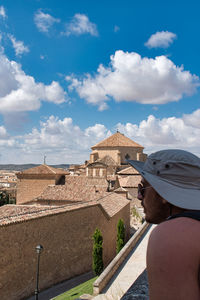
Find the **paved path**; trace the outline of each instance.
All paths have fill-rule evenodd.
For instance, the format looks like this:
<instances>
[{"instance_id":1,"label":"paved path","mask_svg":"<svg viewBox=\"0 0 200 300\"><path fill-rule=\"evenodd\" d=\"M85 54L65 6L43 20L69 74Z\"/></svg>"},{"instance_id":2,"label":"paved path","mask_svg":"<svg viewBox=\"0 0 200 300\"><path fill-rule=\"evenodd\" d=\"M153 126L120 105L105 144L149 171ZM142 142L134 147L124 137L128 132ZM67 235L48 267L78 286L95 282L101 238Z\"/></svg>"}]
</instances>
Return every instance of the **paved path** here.
<instances>
[{"instance_id":1,"label":"paved path","mask_svg":"<svg viewBox=\"0 0 200 300\"><path fill-rule=\"evenodd\" d=\"M40 292L38 298L40 300L49 300L63 293L80 284L94 277L93 272L89 272L71 279L53 286L52 287ZM27 299L28 300L35 300L35 296L33 296Z\"/></svg>"},{"instance_id":2,"label":"paved path","mask_svg":"<svg viewBox=\"0 0 200 300\"><path fill-rule=\"evenodd\" d=\"M140 240L138 244L135 246L121 266L101 294L93 298L95 300L117 300L124 299L122 300L133 299L148 299L148 290L146 272L146 250L149 236L154 226L150 226L150 227L146 233L143 237L142 241Z\"/></svg>"}]
</instances>

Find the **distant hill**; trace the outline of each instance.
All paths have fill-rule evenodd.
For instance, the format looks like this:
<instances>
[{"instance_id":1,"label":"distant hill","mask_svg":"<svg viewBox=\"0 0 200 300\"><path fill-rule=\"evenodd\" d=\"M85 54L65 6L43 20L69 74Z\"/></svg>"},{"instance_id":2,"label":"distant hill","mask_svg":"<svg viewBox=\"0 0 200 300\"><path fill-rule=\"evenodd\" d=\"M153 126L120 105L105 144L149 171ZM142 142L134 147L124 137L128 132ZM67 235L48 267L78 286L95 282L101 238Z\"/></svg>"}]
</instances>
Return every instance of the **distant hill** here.
<instances>
[{"instance_id":1,"label":"distant hill","mask_svg":"<svg viewBox=\"0 0 200 300\"><path fill-rule=\"evenodd\" d=\"M39 164L0 164L0 170L17 171L21 171L31 168L41 165ZM68 164L62 164L58 165L49 165L55 168L59 168L66 169L71 165Z\"/></svg>"}]
</instances>

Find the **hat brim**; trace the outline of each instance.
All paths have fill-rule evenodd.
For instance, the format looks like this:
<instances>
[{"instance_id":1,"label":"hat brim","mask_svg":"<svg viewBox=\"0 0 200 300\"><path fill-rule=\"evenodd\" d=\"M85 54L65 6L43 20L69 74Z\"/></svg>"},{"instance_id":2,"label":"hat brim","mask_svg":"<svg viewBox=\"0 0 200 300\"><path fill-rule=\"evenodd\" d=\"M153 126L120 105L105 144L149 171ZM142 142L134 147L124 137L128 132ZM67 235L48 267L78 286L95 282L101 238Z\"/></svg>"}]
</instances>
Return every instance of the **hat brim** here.
<instances>
[{"instance_id":1,"label":"hat brim","mask_svg":"<svg viewBox=\"0 0 200 300\"><path fill-rule=\"evenodd\" d=\"M141 175L141 176L145 178L151 186L155 189L157 193L167 201L172 204L181 208L195 210L200 210L200 191L199 189L191 188L187 189L182 187L180 187L173 182L166 181L162 178L158 176L152 174L148 172L144 171L144 162L131 160L127 160L129 164L133 166Z\"/></svg>"}]
</instances>

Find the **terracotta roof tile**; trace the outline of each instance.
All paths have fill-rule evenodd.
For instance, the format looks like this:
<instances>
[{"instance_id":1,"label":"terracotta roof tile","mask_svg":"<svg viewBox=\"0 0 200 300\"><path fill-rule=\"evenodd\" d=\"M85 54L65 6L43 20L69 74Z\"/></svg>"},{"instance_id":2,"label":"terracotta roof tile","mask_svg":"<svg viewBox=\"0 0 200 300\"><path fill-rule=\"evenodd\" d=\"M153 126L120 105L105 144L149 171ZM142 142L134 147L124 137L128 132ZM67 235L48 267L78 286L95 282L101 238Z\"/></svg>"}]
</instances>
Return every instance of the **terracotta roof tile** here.
<instances>
[{"instance_id":1,"label":"terracotta roof tile","mask_svg":"<svg viewBox=\"0 0 200 300\"><path fill-rule=\"evenodd\" d=\"M109 193L109 195L102 197L95 201L90 201L77 204L68 204L60 206L53 207L49 206L44 206L22 205L5 205L0 208L0 226L5 226L10 224L28 221L32 219L36 219L42 217L63 213L73 210L82 209L86 207L90 207L92 206L99 205L105 212L108 217L111 217L121 210L125 206L129 204L129 201L124 198L124 197L119 195L115 193Z\"/></svg>"},{"instance_id":2,"label":"terracotta roof tile","mask_svg":"<svg viewBox=\"0 0 200 300\"><path fill-rule=\"evenodd\" d=\"M43 165L37 166L33 168L32 168L16 173L21 175L26 174L31 174L29 175L35 174L33 175L38 174L46 174L65 175L70 173L67 170L55 168L44 164Z\"/></svg>"},{"instance_id":3,"label":"terracotta roof tile","mask_svg":"<svg viewBox=\"0 0 200 300\"><path fill-rule=\"evenodd\" d=\"M139 173L136 169L131 166L129 167L128 167L118 172L117 173L117 174L122 175L128 175L139 174Z\"/></svg>"},{"instance_id":4,"label":"terracotta roof tile","mask_svg":"<svg viewBox=\"0 0 200 300\"><path fill-rule=\"evenodd\" d=\"M77 187L78 185L82 187L85 186L99 186L103 188L107 189L108 185L108 183L106 179L102 177L103 178L93 178L85 176L74 176L70 175L65 177L65 185L68 186L72 185L73 187Z\"/></svg>"},{"instance_id":5,"label":"terracotta roof tile","mask_svg":"<svg viewBox=\"0 0 200 300\"><path fill-rule=\"evenodd\" d=\"M42 200L42 201L46 200L51 201L61 201L82 202L89 201L97 199L102 195L106 194L108 187L108 181L104 178L91 178L84 176L76 176L66 175L65 185L49 185L36 199L32 199L29 203L36 202Z\"/></svg>"},{"instance_id":6,"label":"terracotta roof tile","mask_svg":"<svg viewBox=\"0 0 200 300\"><path fill-rule=\"evenodd\" d=\"M108 193L110 194L100 200L101 205L110 217L114 216L117 213L124 207L129 204L130 204L130 201L125 198L125 197L113 192L114 193Z\"/></svg>"},{"instance_id":7,"label":"terracotta roof tile","mask_svg":"<svg viewBox=\"0 0 200 300\"><path fill-rule=\"evenodd\" d=\"M70 205L72 204L50 207L52 206L44 206L22 205L5 205L1 207L0 208L0 226L7 225L13 223L23 222L28 220L35 219L37 218L64 212L67 211L79 209L79 208L88 206L89 205L93 205L97 203L95 202L89 202L87 203L78 204Z\"/></svg>"},{"instance_id":8,"label":"terracotta roof tile","mask_svg":"<svg viewBox=\"0 0 200 300\"><path fill-rule=\"evenodd\" d=\"M121 177L123 176L118 176L119 183L121 187L127 188L128 187L132 187L137 188L137 187L141 180L141 176L139 175L129 175L131 176Z\"/></svg>"},{"instance_id":9,"label":"terracotta roof tile","mask_svg":"<svg viewBox=\"0 0 200 300\"><path fill-rule=\"evenodd\" d=\"M50 185L35 199L40 200L54 200L52 201L59 200L63 200L67 201L78 202L89 201L97 199L101 196L99 195L105 194L106 192L105 188L101 187L93 186L82 186L76 185L78 186L70 185Z\"/></svg>"},{"instance_id":10,"label":"terracotta roof tile","mask_svg":"<svg viewBox=\"0 0 200 300\"><path fill-rule=\"evenodd\" d=\"M143 147L132 140L125 136L119 132L116 132L116 133L112 135L104 140L91 147L91 149L94 149L104 147L135 147L144 149L143 148L145 147Z\"/></svg>"}]
</instances>

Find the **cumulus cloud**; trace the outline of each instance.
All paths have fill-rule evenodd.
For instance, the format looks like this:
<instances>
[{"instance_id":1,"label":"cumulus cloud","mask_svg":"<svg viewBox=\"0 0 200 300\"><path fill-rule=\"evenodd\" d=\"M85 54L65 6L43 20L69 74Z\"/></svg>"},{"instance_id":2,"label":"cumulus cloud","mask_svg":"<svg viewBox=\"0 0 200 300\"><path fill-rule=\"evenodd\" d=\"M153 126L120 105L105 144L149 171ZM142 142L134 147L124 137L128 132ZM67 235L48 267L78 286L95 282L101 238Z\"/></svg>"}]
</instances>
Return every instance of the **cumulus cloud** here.
<instances>
[{"instance_id":1,"label":"cumulus cloud","mask_svg":"<svg viewBox=\"0 0 200 300\"><path fill-rule=\"evenodd\" d=\"M71 35L76 35L89 34L93 36L98 36L98 32L97 29L96 24L92 23L86 15L77 13L78 14L75 14L70 23L66 24L66 30L64 34L68 36Z\"/></svg>"},{"instance_id":2,"label":"cumulus cloud","mask_svg":"<svg viewBox=\"0 0 200 300\"><path fill-rule=\"evenodd\" d=\"M160 31L162 32L157 32L151 36L145 44L148 48L168 48L173 42L177 37L177 35L171 32L165 31Z\"/></svg>"},{"instance_id":3,"label":"cumulus cloud","mask_svg":"<svg viewBox=\"0 0 200 300\"><path fill-rule=\"evenodd\" d=\"M192 152L199 156L200 156L200 126L196 127L196 117L199 112L198 113L199 109L192 114L185 115L181 118L172 117L160 119L155 117L156 116L151 115L145 120L141 121L139 125L128 123L124 124L118 123L117 128L126 135L134 140L138 142L146 148L148 152L156 151L160 149L169 148L178 148L187 150ZM187 120L190 119L190 122Z\"/></svg>"},{"instance_id":4,"label":"cumulus cloud","mask_svg":"<svg viewBox=\"0 0 200 300\"><path fill-rule=\"evenodd\" d=\"M6 14L4 6L0 6L0 17L2 17L4 19L7 17Z\"/></svg>"},{"instance_id":5,"label":"cumulus cloud","mask_svg":"<svg viewBox=\"0 0 200 300\"><path fill-rule=\"evenodd\" d=\"M12 43L13 47L15 51L15 53L17 56L21 56L22 54L27 53L29 52L29 48L28 47L24 45L23 41L17 41L15 37L13 35L9 35L9 37Z\"/></svg>"},{"instance_id":6,"label":"cumulus cloud","mask_svg":"<svg viewBox=\"0 0 200 300\"><path fill-rule=\"evenodd\" d=\"M4 126L0 126L0 139L6 139L7 138L7 134L6 129Z\"/></svg>"},{"instance_id":7,"label":"cumulus cloud","mask_svg":"<svg viewBox=\"0 0 200 300\"><path fill-rule=\"evenodd\" d=\"M90 147L94 144L110 135L110 131L106 129L104 125L100 124L96 124L83 130L81 130L79 126L73 124L73 120L70 118L65 118L62 120L54 116L50 116L48 120L40 123L40 129L34 128L31 133L24 136L24 142L22 148L24 153L34 153L38 156L42 153L46 153L49 160L56 162L61 162L61 160L66 163L69 162L78 162L80 163L84 161L89 158Z\"/></svg>"},{"instance_id":8,"label":"cumulus cloud","mask_svg":"<svg viewBox=\"0 0 200 300\"><path fill-rule=\"evenodd\" d=\"M95 124L83 130L76 124L74 124L72 119L68 117L61 119L52 115L46 120L40 123L39 128L33 128L32 131L23 136L11 138L3 126L0 127L0 148L2 155L1 159L5 162L26 163L34 162L35 163L43 163L44 154L47 154L47 164L66 163L82 163L89 158L92 146L111 135L111 131L102 124ZM200 109L199 109L190 114L185 114L179 118L173 117L159 119L152 115L138 124L130 123L119 123L114 127L127 136L145 147L144 153L150 153L161 149L172 148L178 148L190 151L199 156L200 156L200 125L196 123Z\"/></svg>"},{"instance_id":9,"label":"cumulus cloud","mask_svg":"<svg viewBox=\"0 0 200 300\"><path fill-rule=\"evenodd\" d=\"M39 10L35 13L34 17L34 21L37 27L40 32L48 33L50 28L52 27L54 23L59 23L60 21L60 19L55 18L49 14L45 13L40 10Z\"/></svg>"},{"instance_id":10,"label":"cumulus cloud","mask_svg":"<svg viewBox=\"0 0 200 300\"><path fill-rule=\"evenodd\" d=\"M200 109L197 109L197 110L190 114L184 114L183 117L183 121L184 121L186 125L191 126L195 128L196 128L200 129Z\"/></svg>"},{"instance_id":11,"label":"cumulus cloud","mask_svg":"<svg viewBox=\"0 0 200 300\"><path fill-rule=\"evenodd\" d=\"M98 106L101 111L107 108L107 102L111 97L116 101L131 101L146 104L163 104L169 102L180 100L185 94L190 95L195 92L200 83L199 78L188 71L185 71L183 67L176 66L171 60L164 56L155 57L155 59L146 57L142 58L139 54L132 52L130 53L119 50L112 55L109 67L99 66L97 73L93 76L87 73L84 78L80 79L73 76L67 76L66 79L70 83L69 90L75 89L81 98L85 99L89 103Z\"/></svg>"},{"instance_id":12,"label":"cumulus cloud","mask_svg":"<svg viewBox=\"0 0 200 300\"><path fill-rule=\"evenodd\" d=\"M50 85L46 85L40 82L36 83L34 78L28 75L22 70L21 65L14 61L10 61L4 54L0 54L0 113L19 112L23 112L36 110L40 108L41 101L45 101L52 102L58 104L65 102L66 97L66 93L59 84L58 82L53 81Z\"/></svg>"},{"instance_id":13,"label":"cumulus cloud","mask_svg":"<svg viewBox=\"0 0 200 300\"><path fill-rule=\"evenodd\" d=\"M116 25L114 27L114 31L115 33L119 31L120 29L120 27Z\"/></svg>"},{"instance_id":14,"label":"cumulus cloud","mask_svg":"<svg viewBox=\"0 0 200 300\"><path fill-rule=\"evenodd\" d=\"M16 145L15 138L10 137L8 133L7 132L6 128L4 126L0 126L0 148L3 147L13 147ZM4 150L5 152L6 150L6 148L5 149L3 148Z\"/></svg>"}]
</instances>

